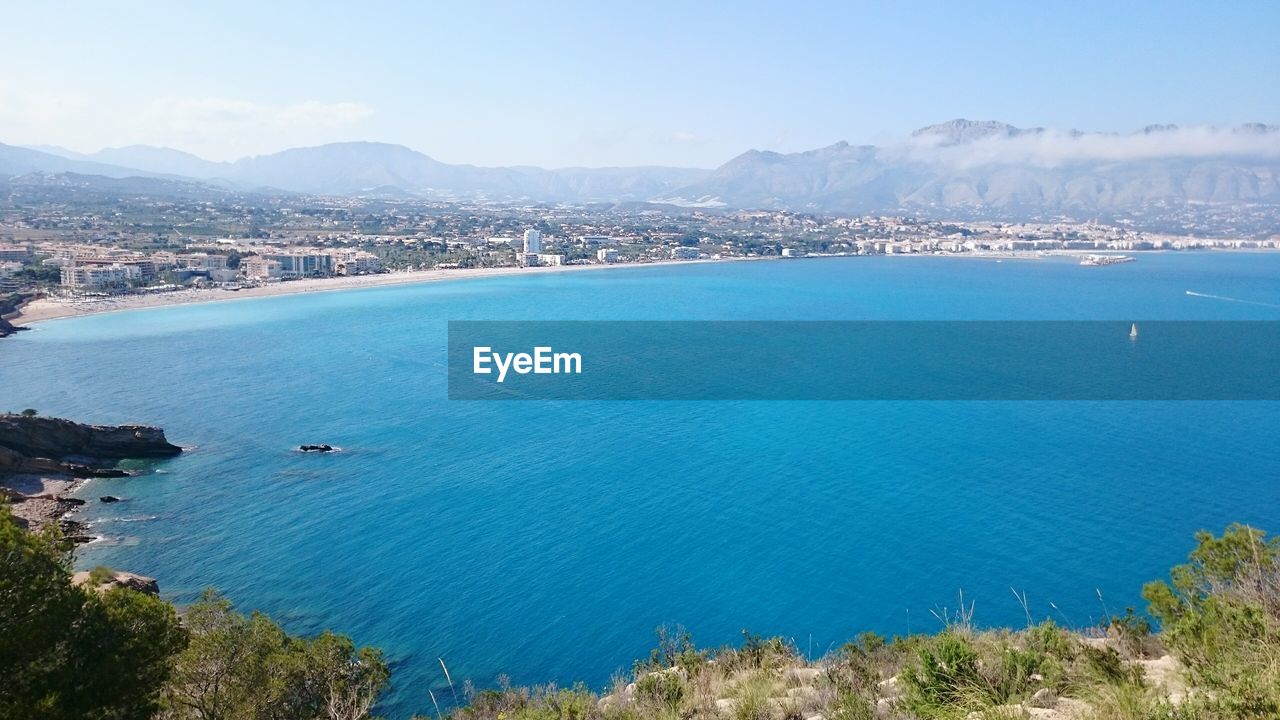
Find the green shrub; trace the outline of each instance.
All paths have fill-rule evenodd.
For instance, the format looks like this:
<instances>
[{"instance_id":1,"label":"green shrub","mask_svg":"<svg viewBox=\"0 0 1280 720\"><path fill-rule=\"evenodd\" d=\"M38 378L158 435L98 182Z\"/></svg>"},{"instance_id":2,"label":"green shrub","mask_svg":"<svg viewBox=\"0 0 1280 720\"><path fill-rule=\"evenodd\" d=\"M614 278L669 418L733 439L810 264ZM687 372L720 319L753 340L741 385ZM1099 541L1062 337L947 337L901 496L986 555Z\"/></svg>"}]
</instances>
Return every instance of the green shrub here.
<instances>
[{"instance_id":1,"label":"green shrub","mask_svg":"<svg viewBox=\"0 0 1280 720\"><path fill-rule=\"evenodd\" d=\"M90 584L94 586L100 585L109 581L114 577L114 572L111 568L101 565L95 567L90 571L89 576Z\"/></svg>"},{"instance_id":2,"label":"green shrub","mask_svg":"<svg viewBox=\"0 0 1280 720\"><path fill-rule=\"evenodd\" d=\"M653 707L675 710L679 708L686 695L685 684L676 672L668 671L650 672L637 682L636 691L638 698L643 702Z\"/></svg>"},{"instance_id":3,"label":"green shrub","mask_svg":"<svg viewBox=\"0 0 1280 720\"><path fill-rule=\"evenodd\" d=\"M734 720L775 720L778 708L772 699L773 684L766 675L756 674L739 685L734 707Z\"/></svg>"},{"instance_id":4,"label":"green shrub","mask_svg":"<svg viewBox=\"0 0 1280 720\"><path fill-rule=\"evenodd\" d=\"M1158 645L1154 642L1151 625L1148 618L1137 615L1133 608L1127 608L1124 616L1113 616L1102 621L1102 627L1117 643L1126 656L1133 658L1148 657L1158 652Z\"/></svg>"},{"instance_id":5,"label":"green shrub","mask_svg":"<svg viewBox=\"0 0 1280 720\"><path fill-rule=\"evenodd\" d=\"M201 720L212 718L277 718L328 717L365 718L389 680L389 670L379 650L356 647L350 638L326 632L313 639L291 636L260 612L246 616L235 611L227 600L208 590L199 601L189 608L184 619L192 641L177 657L172 678L165 690L166 718Z\"/></svg>"},{"instance_id":6,"label":"green shrub","mask_svg":"<svg viewBox=\"0 0 1280 720\"><path fill-rule=\"evenodd\" d=\"M691 633L682 626L678 625L673 628L662 624L655 630L659 644L650 653L649 659L635 662L633 673L637 678L649 672L676 667L682 668L689 677L697 676L708 659L708 653L697 649L693 641Z\"/></svg>"},{"instance_id":7,"label":"green shrub","mask_svg":"<svg viewBox=\"0 0 1280 720\"><path fill-rule=\"evenodd\" d=\"M22 718L26 720L59 720L63 718L147 719L156 711L161 688L170 675L172 656L186 644L186 636L171 605L155 597L120 587L107 593L88 592L71 584L70 548L54 526L38 533L28 533L15 524L6 505L0 505L0 627L0 718Z\"/></svg>"},{"instance_id":8,"label":"green shrub","mask_svg":"<svg viewBox=\"0 0 1280 720\"><path fill-rule=\"evenodd\" d=\"M1280 539L1267 539L1264 532L1238 524L1229 526L1219 538L1207 532L1197 533L1197 546L1190 554L1188 563L1172 568L1170 584L1160 581L1147 584L1143 592L1153 614L1162 622L1164 640L1187 665L1192 681L1213 691L1218 700L1217 707L1232 717L1280 717Z\"/></svg>"},{"instance_id":9,"label":"green shrub","mask_svg":"<svg viewBox=\"0 0 1280 720\"><path fill-rule=\"evenodd\" d=\"M954 708L977 708L989 700L989 690L985 685L979 669L979 655L971 640L959 632L948 628L919 650L918 661L904 672L903 678L907 691L905 700L908 708L924 718L942 717Z\"/></svg>"}]
</instances>

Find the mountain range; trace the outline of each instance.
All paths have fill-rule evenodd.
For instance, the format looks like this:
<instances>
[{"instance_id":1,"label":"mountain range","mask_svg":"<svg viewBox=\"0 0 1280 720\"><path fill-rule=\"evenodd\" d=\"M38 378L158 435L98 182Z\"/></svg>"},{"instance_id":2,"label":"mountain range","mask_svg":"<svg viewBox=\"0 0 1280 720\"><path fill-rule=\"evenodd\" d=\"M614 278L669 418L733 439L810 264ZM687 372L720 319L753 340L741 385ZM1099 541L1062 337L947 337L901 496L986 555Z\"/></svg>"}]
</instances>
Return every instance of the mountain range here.
<instances>
[{"instance_id":1,"label":"mountain range","mask_svg":"<svg viewBox=\"0 0 1280 720\"><path fill-rule=\"evenodd\" d=\"M138 145L82 154L55 147L26 148L0 144L0 178L35 173L69 173L116 178L137 177L199 182L226 190L407 197L517 199L570 203L648 201L690 206L804 210L857 213L903 211L921 214L974 213L1012 214L1054 212L1084 214L1133 211L1150 205L1168 208L1242 204L1280 206L1280 127L1254 124L1224 128L1154 125L1126 134L1019 128L999 122L956 120L920 129L902 141L881 146L840 144L794 154L749 150L714 170L666 167L569 168L487 167L445 164L404 146L369 142L352 142L293 149L231 162L212 162L178 150Z\"/></svg>"}]
</instances>

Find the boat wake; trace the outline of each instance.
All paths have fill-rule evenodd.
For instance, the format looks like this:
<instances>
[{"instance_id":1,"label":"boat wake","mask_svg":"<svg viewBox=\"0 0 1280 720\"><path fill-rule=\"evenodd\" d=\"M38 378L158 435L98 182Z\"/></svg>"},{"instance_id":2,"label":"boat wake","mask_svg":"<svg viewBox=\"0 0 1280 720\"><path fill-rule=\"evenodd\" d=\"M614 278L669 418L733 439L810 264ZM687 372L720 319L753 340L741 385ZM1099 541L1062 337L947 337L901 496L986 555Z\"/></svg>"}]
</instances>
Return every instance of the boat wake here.
<instances>
[{"instance_id":1,"label":"boat wake","mask_svg":"<svg viewBox=\"0 0 1280 720\"><path fill-rule=\"evenodd\" d=\"M1254 305L1271 308L1280 309L1280 305L1276 304L1236 298L1196 292L1191 290L1187 290L1185 295L1197 297Z\"/></svg>"}]
</instances>

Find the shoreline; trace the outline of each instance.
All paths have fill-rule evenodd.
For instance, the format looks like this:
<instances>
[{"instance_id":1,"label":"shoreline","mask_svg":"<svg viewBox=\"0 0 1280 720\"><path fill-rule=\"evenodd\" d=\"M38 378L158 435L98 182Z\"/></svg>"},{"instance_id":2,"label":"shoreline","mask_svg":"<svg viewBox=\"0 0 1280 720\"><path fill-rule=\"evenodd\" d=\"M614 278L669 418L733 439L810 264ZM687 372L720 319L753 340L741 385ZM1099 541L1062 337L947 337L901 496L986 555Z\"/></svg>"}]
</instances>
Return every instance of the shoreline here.
<instances>
[{"instance_id":1,"label":"shoreline","mask_svg":"<svg viewBox=\"0 0 1280 720\"><path fill-rule=\"evenodd\" d=\"M27 303L9 319L15 326L26 327L45 321L125 311L278 296L351 290L401 285L414 285L445 281L595 270L766 260L776 258L725 258L727 259L667 260L654 262L470 269L436 269L329 278L307 279L275 283L233 291L219 288L185 289L166 293L123 295L99 299L72 301L41 298Z\"/></svg>"},{"instance_id":2,"label":"shoreline","mask_svg":"<svg viewBox=\"0 0 1280 720\"><path fill-rule=\"evenodd\" d=\"M654 267L718 263L821 259L839 257L948 258L996 261L1012 260L1031 261L1054 257L1079 257L1090 254L1118 254L1113 252L1093 253L1071 250L1040 253L967 253L959 254L909 253L873 256L837 255L809 255L792 258L774 256L734 257L730 258L552 266L546 267L513 267L470 269L436 269L286 281L235 290L216 288L191 288L164 293L119 295L100 299L76 300L58 300L46 297L28 300L6 319L20 330L45 321L117 312L279 296L473 279L612 269ZM1218 252L1269 252L1253 250L1215 251ZM1166 253L1170 250L1142 251L1142 253Z\"/></svg>"},{"instance_id":3,"label":"shoreline","mask_svg":"<svg viewBox=\"0 0 1280 720\"><path fill-rule=\"evenodd\" d=\"M90 535L88 524L72 518L89 501L76 496L94 479L47 475L20 474L0 479L0 488L8 499L11 514L25 522L29 530L35 532L49 525L59 525L65 536L78 546L101 538Z\"/></svg>"}]
</instances>

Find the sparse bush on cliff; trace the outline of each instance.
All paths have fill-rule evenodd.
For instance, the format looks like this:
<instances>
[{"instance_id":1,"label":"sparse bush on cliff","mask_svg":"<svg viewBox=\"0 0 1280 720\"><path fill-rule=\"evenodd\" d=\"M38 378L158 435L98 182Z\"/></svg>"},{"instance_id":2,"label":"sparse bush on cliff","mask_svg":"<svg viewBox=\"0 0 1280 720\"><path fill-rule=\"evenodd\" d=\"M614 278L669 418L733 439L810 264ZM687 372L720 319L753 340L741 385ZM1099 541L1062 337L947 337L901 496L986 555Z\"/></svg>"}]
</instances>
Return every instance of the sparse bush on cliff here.
<instances>
[{"instance_id":1,"label":"sparse bush on cliff","mask_svg":"<svg viewBox=\"0 0 1280 720\"><path fill-rule=\"evenodd\" d=\"M91 587L96 587L111 580L114 576L114 572L111 568L101 565L95 567L90 571L89 578Z\"/></svg>"},{"instance_id":2,"label":"sparse bush on cliff","mask_svg":"<svg viewBox=\"0 0 1280 720\"><path fill-rule=\"evenodd\" d=\"M379 650L368 648L357 649L349 638L327 632L311 640L290 635L260 612L248 616L235 612L229 601L208 590L183 616L192 641L176 658L173 676L165 689L163 718L178 720L219 720L223 718L358 720L365 719L389 680L389 671Z\"/></svg>"},{"instance_id":3,"label":"sparse bush on cliff","mask_svg":"<svg viewBox=\"0 0 1280 720\"><path fill-rule=\"evenodd\" d=\"M680 624L672 628L663 624L656 629L658 643L646 660L635 662L634 672L637 676L648 671L679 667L689 676L696 675L708 658L709 652L702 650L698 650L693 642L691 633Z\"/></svg>"},{"instance_id":4,"label":"sparse bush on cliff","mask_svg":"<svg viewBox=\"0 0 1280 720\"><path fill-rule=\"evenodd\" d=\"M17 527L4 503L0 503L0 720L364 720L389 680L389 671L379 650L355 647L349 638L327 632L312 640L290 636L262 614L246 617L234 612L226 601L211 593L190 609L182 625L173 606L157 597L120 586L104 591L95 588L113 575L108 568L94 568L85 587L72 585L70 547L54 525L34 534Z\"/></svg>"},{"instance_id":5,"label":"sparse bush on cliff","mask_svg":"<svg viewBox=\"0 0 1280 720\"><path fill-rule=\"evenodd\" d=\"M31 534L14 524L7 507L0 503L0 718L31 720L97 719L118 720L145 720L155 714L162 685L169 677L173 657L187 640L172 606L157 598L121 587L100 593L73 586L70 578L71 550L54 526Z\"/></svg>"},{"instance_id":6,"label":"sparse bush on cliff","mask_svg":"<svg viewBox=\"0 0 1280 720\"><path fill-rule=\"evenodd\" d=\"M503 679L496 690L478 691L465 683L466 705L451 710L448 720L955 720L1040 717L1039 709L1058 706L1061 716L1085 720L1251 720L1280 717L1280 542L1246 526L1232 526L1220 537L1202 532L1187 564L1173 568L1170 582L1151 583L1143 590L1160 630L1132 610L1105 622L1106 637L1085 637L1048 621L1018 631L977 629L970 605L956 614L941 613L943 632L891 640L867 633L815 662L799 653L791 641L744 633L742 646L700 651L684 628L659 628L657 647L603 697L582 686L513 687ZM70 553L56 529L27 534L0 510L0 720L365 720L390 679L382 653L330 632L310 639L291 636L263 614L243 615L211 590L187 611L181 627L170 604L127 588L93 592L70 585ZM1169 646L1181 661L1160 654Z\"/></svg>"},{"instance_id":7,"label":"sparse bush on cliff","mask_svg":"<svg viewBox=\"0 0 1280 720\"><path fill-rule=\"evenodd\" d=\"M485 690L471 693L467 706L455 710L451 717L460 720L573 720L597 720L603 717L623 717L621 713L606 714L597 707L597 696L581 684L569 689L558 688L554 685L529 688L513 688L503 680L499 690ZM437 720L429 715L415 716L415 720Z\"/></svg>"},{"instance_id":8,"label":"sparse bush on cliff","mask_svg":"<svg viewBox=\"0 0 1280 720\"><path fill-rule=\"evenodd\" d=\"M668 709L674 711L678 710L686 694L685 681L678 672L668 670L649 673L640 678L637 684L637 694L642 702L656 709Z\"/></svg>"},{"instance_id":9,"label":"sparse bush on cliff","mask_svg":"<svg viewBox=\"0 0 1280 720\"><path fill-rule=\"evenodd\" d=\"M1202 531L1188 563L1172 568L1170 582L1156 581L1143 588L1152 614L1162 622L1164 639L1188 667L1192 680L1210 692L1195 702L1213 717L1280 717L1280 538L1268 539L1262 531L1239 524L1230 526L1220 538Z\"/></svg>"},{"instance_id":10,"label":"sparse bush on cliff","mask_svg":"<svg viewBox=\"0 0 1280 720\"><path fill-rule=\"evenodd\" d=\"M1140 658L1159 654L1162 649L1153 634L1149 619L1136 613L1133 608L1127 608L1123 616L1113 616L1105 620L1102 625L1108 636L1116 639L1118 648L1129 658Z\"/></svg>"}]
</instances>

